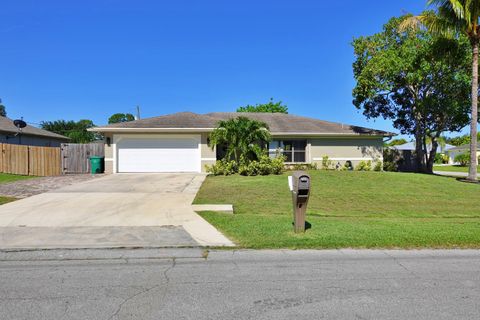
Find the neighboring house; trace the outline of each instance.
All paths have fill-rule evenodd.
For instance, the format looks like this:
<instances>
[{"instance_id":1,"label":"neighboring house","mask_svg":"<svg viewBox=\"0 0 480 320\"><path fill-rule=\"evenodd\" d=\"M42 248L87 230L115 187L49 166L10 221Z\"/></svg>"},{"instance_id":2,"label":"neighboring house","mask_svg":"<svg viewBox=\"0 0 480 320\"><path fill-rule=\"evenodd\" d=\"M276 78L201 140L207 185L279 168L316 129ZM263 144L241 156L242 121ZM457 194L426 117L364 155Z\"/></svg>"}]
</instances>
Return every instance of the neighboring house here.
<instances>
[{"instance_id":1,"label":"neighboring house","mask_svg":"<svg viewBox=\"0 0 480 320\"><path fill-rule=\"evenodd\" d=\"M398 150L404 150L415 151L415 146L416 146L415 142L407 142L409 143L404 143L406 144L392 146L391 148ZM449 149L453 148L454 146L449 144L445 144L443 145L439 144L437 150L438 153L446 154L447 153ZM432 147L431 144L427 144L427 152L431 152L430 151Z\"/></svg>"},{"instance_id":2,"label":"neighboring house","mask_svg":"<svg viewBox=\"0 0 480 320\"><path fill-rule=\"evenodd\" d=\"M70 139L70 138L45 130L28 125L20 131L13 123L13 120L9 119L10 118L0 116L0 143L16 144L38 146L59 147L61 143L67 143Z\"/></svg>"},{"instance_id":3,"label":"neighboring house","mask_svg":"<svg viewBox=\"0 0 480 320\"><path fill-rule=\"evenodd\" d=\"M470 144L467 144L455 147L454 147L448 150L449 162L450 164L454 164L455 162L455 160L454 160L457 155L467 153L469 154L470 152ZM480 142L477 146L477 160L480 156Z\"/></svg>"},{"instance_id":4,"label":"neighboring house","mask_svg":"<svg viewBox=\"0 0 480 320\"><path fill-rule=\"evenodd\" d=\"M383 137L395 135L393 133L287 114L277 113L218 113L198 114L187 112L183 112L168 115L93 128L88 130L99 132L105 135L105 167L107 173L128 172L205 172L205 165L211 165L222 156L222 148L211 149L208 145L208 135L217 125L218 121L243 116L262 121L268 125L273 139L269 147L270 154L274 154L279 148L287 158L287 162L296 163L316 163L321 165L322 157L327 156L336 164L350 161L355 165L363 160L382 161Z\"/></svg>"}]
</instances>

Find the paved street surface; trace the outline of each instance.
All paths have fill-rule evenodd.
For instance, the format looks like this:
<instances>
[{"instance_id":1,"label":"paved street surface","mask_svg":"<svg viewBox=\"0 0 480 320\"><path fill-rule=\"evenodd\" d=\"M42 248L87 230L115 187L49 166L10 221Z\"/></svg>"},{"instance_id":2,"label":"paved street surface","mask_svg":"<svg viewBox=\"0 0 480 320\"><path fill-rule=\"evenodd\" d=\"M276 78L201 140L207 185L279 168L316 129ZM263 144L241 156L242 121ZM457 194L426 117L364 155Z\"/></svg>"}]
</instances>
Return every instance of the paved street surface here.
<instances>
[{"instance_id":1,"label":"paved street surface","mask_svg":"<svg viewBox=\"0 0 480 320\"><path fill-rule=\"evenodd\" d=\"M480 251L471 250L453 251L356 251L352 250L312 251L215 251L207 253L199 249L171 249L103 250L74 250L0 253L0 319L312 319L480 319Z\"/></svg>"}]
</instances>

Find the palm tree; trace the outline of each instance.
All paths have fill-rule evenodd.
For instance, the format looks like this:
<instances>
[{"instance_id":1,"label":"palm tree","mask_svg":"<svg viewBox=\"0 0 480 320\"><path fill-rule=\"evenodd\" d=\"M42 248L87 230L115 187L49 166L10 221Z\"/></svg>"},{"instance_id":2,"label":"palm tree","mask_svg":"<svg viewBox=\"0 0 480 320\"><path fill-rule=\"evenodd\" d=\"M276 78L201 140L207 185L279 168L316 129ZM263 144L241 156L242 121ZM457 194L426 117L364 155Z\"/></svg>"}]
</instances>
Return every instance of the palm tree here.
<instances>
[{"instance_id":1,"label":"palm tree","mask_svg":"<svg viewBox=\"0 0 480 320\"><path fill-rule=\"evenodd\" d=\"M401 29L416 28L423 26L433 33L439 34L447 37L451 37L459 33L463 33L469 38L472 48L472 82L471 97L470 160L469 173L467 179L471 181L477 181L477 130L478 108L478 71L480 36L479 18L480 14L480 0L428 0L426 4L436 6L437 12L428 11L419 16L415 16L405 20L402 24Z\"/></svg>"},{"instance_id":2,"label":"palm tree","mask_svg":"<svg viewBox=\"0 0 480 320\"><path fill-rule=\"evenodd\" d=\"M254 155L258 158L260 151L260 146L270 141L271 137L267 124L260 121L250 119L241 115L240 117L219 121L216 129L210 134L209 141L209 145L212 149L217 145L227 144L226 159L232 159L238 164L242 157L248 158Z\"/></svg>"}]
</instances>

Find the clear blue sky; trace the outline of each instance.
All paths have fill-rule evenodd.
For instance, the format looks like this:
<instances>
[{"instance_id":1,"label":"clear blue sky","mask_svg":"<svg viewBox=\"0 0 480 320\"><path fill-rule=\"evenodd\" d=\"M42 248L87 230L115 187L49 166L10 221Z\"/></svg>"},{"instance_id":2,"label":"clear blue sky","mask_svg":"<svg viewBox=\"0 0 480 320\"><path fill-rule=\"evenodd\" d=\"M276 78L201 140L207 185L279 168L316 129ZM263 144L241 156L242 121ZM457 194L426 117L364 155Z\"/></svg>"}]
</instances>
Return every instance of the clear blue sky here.
<instances>
[{"instance_id":1,"label":"clear blue sky","mask_svg":"<svg viewBox=\"0 0 480 320\"><path fill-rule=\"evenodd\" d=\"M97 124L105 124L110 115L117 112L134 112L134 106L140 105L143 118L181 111L203 112L218 111L234 111L238 106L266 102L270 97L288 104L290 113L310 116L326 120L392 130L390 122L381 120L367 122L352 104L351 92L354 85L352 73L353 52L350 43L354 37L376 33L390 17L408 12L418 13L426 7L424 0L366 1L277 0L233 1L220 0L162 1L72 1L2 0L0 4L0 95L11 118L23 117L30 123L38 123L43 120L70 119L91 119Z\"/></svg>"}]
</instances>

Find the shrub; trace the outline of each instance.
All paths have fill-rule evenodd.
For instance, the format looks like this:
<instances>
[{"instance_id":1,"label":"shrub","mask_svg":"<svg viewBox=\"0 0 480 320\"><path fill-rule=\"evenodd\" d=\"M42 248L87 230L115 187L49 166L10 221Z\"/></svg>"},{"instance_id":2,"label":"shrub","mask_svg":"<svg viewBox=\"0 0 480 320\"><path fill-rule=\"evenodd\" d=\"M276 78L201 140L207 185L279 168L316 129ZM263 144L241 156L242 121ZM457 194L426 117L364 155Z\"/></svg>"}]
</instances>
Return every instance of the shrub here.
<instances>
[{"instance_id":1,"label":"shrub","mask_svg":"<svg viewBox=\"0 0 480 320\"><path fill-rule=\"evenodd\" d=\"M316 170L318 169L318 165L315 163L296 163L294 164L287 164L286 166L287 170L298 170L302 171L309 170Z\"/></svg>"},{"instance_id":2,"label":"shrub","mask_svg":"<svg viewBox=\"0 0 480 320\"><path fill-rule=\"evenodd\" d=\"M398 171L398 167L401 162L401 158L399 154L399 151L394 149L384 148L383 153L383 170L386 171L394 172Z\"/></svg>"},{"instance_id":3,"label":"shrub","mask_svg":"<svg viewBox=\"0 0 480 320\"><path fill-rule=\"evenodd\" d=\"M366 161L361 161L357 166L355 169L355 170L360 171L371 171L372 167L372 161L370 160Z\"/></svg>"},{"instance_id":4,"label":"shrub","mask_svg":"<svg viewBox=\"0 0 480 320\"><path fill-rule=\"evenodd\" d=\"M215 165L207 166L206 168L207 172L214 175L231 175L237 173L247 176L265 175L274 174L278 175L283 173L285 169L285 156L280 156L275 158L271 158L267 155L261 155L258 160L249 160L242 156L240 159L240 163L238 166L234 160L228 161L225 159L216 161Z\"/></svg>"},{"instance_id":5,"label":"shrub","mask_svg":"<svg viewBox=\"0 0 480 320\"><path fill-rule=\"evenodd\" d=\"M454 161L458 163L462 166L467 166L469 164L470 160L470 155L467 153L462 153L464 154L460 154L456 156L455 155Z\"/></svg>"},{"instance_id":6,"label":"shrub","mask_svg":"<svg viewBox=\"0 0 480 320\"><path fill-rule=\"evenodd\" d=\"M285 157L283 156L279 156L274 158L269 158L271 162L271 174L279 175L283 173L285 170ZM316 169L316 165L315 163L315 167Z\"/></svg>"},{"instance_id":7,"label":"shrub","mask_svg":"<svg viewBox=\"0 0 480 320\"><path fill-rule=\"evenodd\" d=\"M434 161L434 163L439 164L447 164L449 159L447 155L439 153L436 153Z\"/></svg>"},{"instance_id":8,"label":"shrub","mask_svg":"<svg viewBox=\"0 0 480 320\"><path fill-rule=\"evenodd\" d=\"M328 156L323 156L322 159L322 168L323 170L327 170L331 169L333 164L331 160L330 161Z\"/></svg>"},{"instance_id":9,"label":"shrub","mask_svg":"<svg viewBox=\"0 0 480 320\"><path fill-rule=\"evenodd\" d=\"M383 170L385 171L392 172L396 172L398 171L398 167L396 163L388 161L384 161L383 164Z\"/></svg>"},{"instance_id":10,"label":"shrub","mask_svg":"<svg viewBox=\"0 0 480 320\"><path fill-rule=\"evenodd\" d=\"M258 161L250 161L242 159L238 169L238 173L242 175L249 176L263 175L276 174L276 175L281 174L286 169L284 164L285 158L282 156L274 158L271 158L267 155L262 155Z\"/></svg>"},{"instance_id":11,"label":"shrub","mask_svg":"<svg viewBox=\"0 0 480 320\"><path fill-rule=\"evenodd\" d=\"M347 170L350 171L354 170L354 167L351 161L349 160L345 162L343 168L343 170Z\"/></svg>"},{"instance_id":12,"label":"shrub","mask_svg":"<svg viewBox=\"0 0 480 320\"><path fill-rule=\"evenodd\" d=\"M376 160L375 165L373 170L379 172L377 171L382 171L383 165L381 161L377 161Z\"/></svg>"},{"instance_id":13,"label":"shrub","mask_svg":"<svg viewBox=\"0 0 480 320\"><path fill-rule=\"evenodd\" d=\"M231 160L232 161L228 161L225 159L220 160L216 161L216 163L210 166L206 166L206 171L214 175L231 175L237 172L237 166L235 161Z\"/></svg>"}]
</instances>

